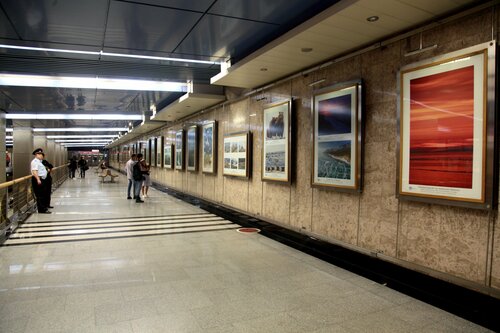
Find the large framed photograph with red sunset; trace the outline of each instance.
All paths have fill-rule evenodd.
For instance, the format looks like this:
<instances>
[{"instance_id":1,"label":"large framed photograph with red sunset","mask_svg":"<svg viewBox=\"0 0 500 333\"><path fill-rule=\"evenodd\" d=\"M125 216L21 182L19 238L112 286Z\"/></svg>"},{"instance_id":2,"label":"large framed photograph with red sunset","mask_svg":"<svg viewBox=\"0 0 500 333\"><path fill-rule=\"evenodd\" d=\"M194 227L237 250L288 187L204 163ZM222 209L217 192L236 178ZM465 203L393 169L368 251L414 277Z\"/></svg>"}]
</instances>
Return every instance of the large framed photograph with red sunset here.
<instances>
[{"instance_id":1,"label":"large framed photograph with red sunset","mask_svg":"<svg viewBox=\"0 0 500 333\"><path fill-rule=\"evenodd\" d=\"M492 153L493 135L490 124L494 119L488 113L490 106L488 92L492 83L489 78L491 67L488 62L494 62L494 51L491 57L489 43L483 45L405 67L400 71L399 140L399 162L398 191L400 197L424 199L419 201L447 203L467 202L480 208L491 208L490 202L491 194L486 185L488 181L493 182Z\"/></svg>"}]
</instances>

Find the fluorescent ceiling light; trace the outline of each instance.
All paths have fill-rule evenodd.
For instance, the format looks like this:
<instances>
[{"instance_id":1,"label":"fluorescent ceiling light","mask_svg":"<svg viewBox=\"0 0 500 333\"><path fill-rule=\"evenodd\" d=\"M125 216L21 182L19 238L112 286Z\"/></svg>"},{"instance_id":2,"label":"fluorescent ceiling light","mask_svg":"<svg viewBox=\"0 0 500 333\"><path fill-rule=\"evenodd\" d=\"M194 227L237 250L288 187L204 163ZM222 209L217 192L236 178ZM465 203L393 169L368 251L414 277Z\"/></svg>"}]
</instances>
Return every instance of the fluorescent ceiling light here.
<instances>
[{"instance_id":1,"label":"fluorescent ceiling light","mask_svg":"<svg viewBox=\"0 0 500 333\"><path fill-rule=\"evenodd\" d=\"M0 44L0 48L11 49L25 50L34 51L44 51L62 53L78 54L82 54L100 56L120 57L125 58L147 59L154 60L167 61L189 63L195 63L213 65L220 65L222 62L200 60L194 59L188 59L168 57L150 56L128 54L112 53L100 51L92 51L70 50L66 49L46 48L36 47L20 46L12 45Z\"/></svg>"},{"instance_id":2,"label":"fluorescent ceiling light","mask_svg":"<svg viewBox=\"0 0 500 333\"><path fill-rule=\"evenodd\" d=\"M13 136L6 136L6 138L5 136L6 140L12 140L13 138Z\"/></svg>"},{"instance_id":3,"label":"fluorescent ceiling light","mask_svg":"<svg viewBox=\"0 0 500 333\"><path fill-rule=\"evenodd\" d=\"M0 85L9 86L49 87L58 88L71 88L94 89L124 90L145 91L160 91L187 92L187 83L172 82L164 81L136 80L122 79L78 77L64 77L52 76L30 75L6 74L0 74Z\"/></svg>"},{"instance_id":4,"label":"fluorescent ceiling light","mask_svg":"<svg viewBox=\"0 0 500 333\"><path fill-rule=\"evenodd\" d=\"M70 142L84 143L86 142L105 143L112 141L109 139L69 139L57 139L53 141L57 143Z\"/></svg>"},{"instance_id":5,"label":"fluorescent ceiling light","mask_svg":"<svg viewBox=\"0 0 500 333\"><path fill-rule=\"evenodd\" d=\"M13 132L13 128L6 128L5 131L8 132Z\"/></svg>"},{"instance_id":6,"label":"fluorescent ceiling light","mask_svg":"<svg viewBox=\"0 0 500 333\"><path fill-rule=\"evenodd\" d=\"M20 113L6 113L6 119L44 119L77 120L75 119L82 120L141 120L143 115L135 115L113 114L54 114Z\"/></svg>"},{"instance_id":7,"label":"fluorescent ceiling light","mask_svg":"<svg viewBox=\"0 0 500 333\"><path fill-rule=\"evenodd\" d=\"M61 144L62 146L67 147L102 147L107 146L107 144L97 143L98 144L90 143L70 143L66 144Z\"/></svg>"},{"instance_id":8,"label":"fluorescent ceiling light","mask_svg":"<svg viewBox=\"0 0 500 333\"><path fill-rule=\"evenodd\" d=\"M77 127L73 127L71 128L33 128L34 133L35 132L114 132L127 131L128 129L127 127L107 128L93 128Z\"/></svg>"},{"instance_id":9,"label":"fluorescent ceiling light","mask_svg":"<svg viewBox=\"0 0 500 333\"><path fill-rule=\"evenodd\" d=\"M107 138L111 139L116 137L119 135L117 134L115 135L49 135L45 137L48 139L62 139L66 138L67 139L76 138L80 139L93 138Z\"/></svg>"}]
</instances>

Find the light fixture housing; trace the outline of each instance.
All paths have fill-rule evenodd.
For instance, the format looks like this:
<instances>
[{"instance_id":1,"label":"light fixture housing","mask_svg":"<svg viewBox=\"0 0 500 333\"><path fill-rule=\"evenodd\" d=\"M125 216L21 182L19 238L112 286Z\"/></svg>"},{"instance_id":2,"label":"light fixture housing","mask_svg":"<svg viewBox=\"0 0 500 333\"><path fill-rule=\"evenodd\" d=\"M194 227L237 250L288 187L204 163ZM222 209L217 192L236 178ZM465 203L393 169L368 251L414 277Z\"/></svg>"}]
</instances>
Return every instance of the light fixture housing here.
<instances>
[{"instance_id":1,"label":"light fixture housing","mask_svg":"<svg viewBox=\"0 0 500 333\"><path fill-rule=\"evenodd\" d=\"M45 113L6 113L6 119L47 119L70 120L141 120L143 115L107 114L79 114Z\"/></svg>"},{"instance_id":2,"label":"light fixture housing","mask_svg":"<svg viewBox=\"0 0 500 333\"><path fill-rule=\"evenodd\" d=\"M110 78L90 77L74 77L52 76L33 75L11 74L0 74L0 85L9 86L49 87L56 88L70 88L93 89L121 90L144 91L187 92L187 83L164 81L138 80Z\"/></svg>"}]
</instances>

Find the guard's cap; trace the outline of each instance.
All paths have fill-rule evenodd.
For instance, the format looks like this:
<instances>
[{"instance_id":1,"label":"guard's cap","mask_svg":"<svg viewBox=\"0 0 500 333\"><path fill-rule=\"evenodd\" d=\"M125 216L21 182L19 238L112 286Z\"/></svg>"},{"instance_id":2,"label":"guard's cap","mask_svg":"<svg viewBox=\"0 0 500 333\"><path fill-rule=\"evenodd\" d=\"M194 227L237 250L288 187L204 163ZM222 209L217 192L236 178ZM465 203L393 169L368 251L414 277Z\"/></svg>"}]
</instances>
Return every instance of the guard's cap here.
<instances>
[{"instance_id":1,"label":"guard's cap","mask_svg":"<svg viewBox=\"0 0 500 333\"><path fill-rule=\"evenodd\" d=\"M43 150L42 148L38 148L34 150L32 154L35 155L39 153L42 153L43 155Z\"/></svg>"}]
</instances>

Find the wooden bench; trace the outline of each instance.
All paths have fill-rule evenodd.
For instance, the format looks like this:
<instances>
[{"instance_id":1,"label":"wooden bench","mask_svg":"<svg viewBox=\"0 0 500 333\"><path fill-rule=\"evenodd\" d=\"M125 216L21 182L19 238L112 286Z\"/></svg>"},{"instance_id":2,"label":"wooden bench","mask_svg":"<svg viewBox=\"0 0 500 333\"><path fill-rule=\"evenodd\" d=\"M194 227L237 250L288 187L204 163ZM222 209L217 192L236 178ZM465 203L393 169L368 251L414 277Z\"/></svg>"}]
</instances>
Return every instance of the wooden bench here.
<instances>
[{"instance_id":1,"label":"wooden bench","mask_svg":"<svg viewBox=\"0 0 500 333\"><path fill-rule=\"evenodd\" d=\"M116 174L112 174L110 169L105 169L102 174L101 174L97 176L101 178L101 182L104 183L106 177L110 176L110 182L114 183L114 178L118 177L118 175Z\"/></svg>"}]
</instances>

